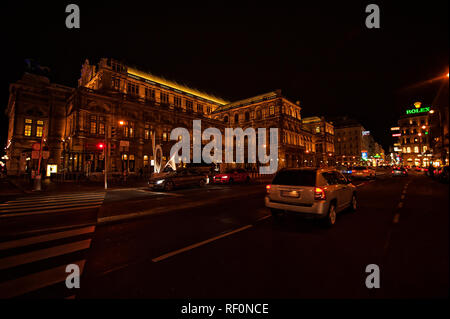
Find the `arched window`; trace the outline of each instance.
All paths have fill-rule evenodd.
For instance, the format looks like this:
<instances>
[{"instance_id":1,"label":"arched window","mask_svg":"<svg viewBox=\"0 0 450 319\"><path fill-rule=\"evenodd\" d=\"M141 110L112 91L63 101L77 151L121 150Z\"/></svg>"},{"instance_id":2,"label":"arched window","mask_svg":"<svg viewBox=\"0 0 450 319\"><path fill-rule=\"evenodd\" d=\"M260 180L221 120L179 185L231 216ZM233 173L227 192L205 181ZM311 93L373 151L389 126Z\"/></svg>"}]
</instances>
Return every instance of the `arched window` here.
<instances>
[{"instance_id":1,"label":"arched window","mask_svg":"<svg viewBox=\"0 0 450 319\"><path fill-rule=\"evenodd\" d=\"M245 112L245 121L249 121L250 119L250 114L247 110L247 112Z\"/></svg>"},{"instance_id":2,"label":"arched window","mask_svg":"<svg viewBox=\"0 0 450 319\"><path fill-rule=\"evenodd\" d=\"M228 115L227 117L226 115L223 119L224 123L228 123L229 121Z\"/></svg>"},{"instance_id":3,"label":"arched window","mask_svg":"<svg viewBox=\"0 0 450 319\"><path fill-rule=\"evenodd\" d=\"M237 112L234 116L234 122L237 123L239 122L239 115Z\"/></svg>"}]
</instances>

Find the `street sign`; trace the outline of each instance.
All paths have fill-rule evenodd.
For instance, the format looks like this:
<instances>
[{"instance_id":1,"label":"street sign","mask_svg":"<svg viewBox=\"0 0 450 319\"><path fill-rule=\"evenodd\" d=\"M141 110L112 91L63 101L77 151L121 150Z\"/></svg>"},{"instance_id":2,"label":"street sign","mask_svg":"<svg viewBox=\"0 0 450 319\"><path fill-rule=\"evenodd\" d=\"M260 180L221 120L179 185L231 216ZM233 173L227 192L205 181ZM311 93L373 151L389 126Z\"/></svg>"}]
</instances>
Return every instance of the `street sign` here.
<instances>
[{"instance_id":1,"label":"street sign","mask_svg":"<svg viewBox=\"0 0 450 319\"><path fill-rule=\"evenodd\" d=\"M49 151L43 151L43 159L48 159L49 157Z\"/></svg>"},{"instance_id":2,"label":"street sign","mask_svg":"<svg viewBox=\"0 0 450 319\"><path fill-rule=\"evenodd\" d=\"M35 151L39 151L40 149L40 145L41 147L40 143L35 143L32 145L32 149Z\"/></svg>"},{"instance_id":3,"label":"street sign","mask_svg":"<svg viewBox=\"0 0 450 319\"><path fill-rule=\"evenodd\" d=\"M35 151L32 151L32 159L39 159L39 152L40 154L39 150Z\"/></svg>"}]
</instances>

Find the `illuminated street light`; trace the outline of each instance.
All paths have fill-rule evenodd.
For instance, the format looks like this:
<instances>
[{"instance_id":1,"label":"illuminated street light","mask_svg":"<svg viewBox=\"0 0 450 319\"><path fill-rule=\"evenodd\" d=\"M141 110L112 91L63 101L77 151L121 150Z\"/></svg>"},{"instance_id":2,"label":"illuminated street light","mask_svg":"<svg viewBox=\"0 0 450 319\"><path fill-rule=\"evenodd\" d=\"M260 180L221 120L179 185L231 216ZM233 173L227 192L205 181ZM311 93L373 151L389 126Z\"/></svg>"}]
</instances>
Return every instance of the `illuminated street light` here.
<instances>
[{"instance_id":1,"label":"illuminated street light","mask_svg":"<svg viewBox=\"0 0 450 319\"><path fill-rule=\"evenodd\" d=\"M124 121L122 120L120 120L119 123L119 125L123 126L124 125Z\"/></svg>"}]
</instances>

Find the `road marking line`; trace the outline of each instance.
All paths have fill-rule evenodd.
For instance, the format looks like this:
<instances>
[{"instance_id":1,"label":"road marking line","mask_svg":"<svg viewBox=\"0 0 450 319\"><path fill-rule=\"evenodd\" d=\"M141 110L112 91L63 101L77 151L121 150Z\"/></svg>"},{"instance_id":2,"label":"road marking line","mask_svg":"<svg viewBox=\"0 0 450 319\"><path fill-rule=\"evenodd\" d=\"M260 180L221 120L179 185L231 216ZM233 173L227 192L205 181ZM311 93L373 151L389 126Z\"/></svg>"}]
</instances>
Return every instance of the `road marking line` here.
<instances>
[{"instance_id":1,"label":"road marking line","mask_svg":"<svg viewBox=\"0 0 450 319\"><path fill-rule=\"evenodd\" d=\"M398 223L399 222L400 214L398 213L397 212L394 216L393 223Z\"/></svg>"},{"instance_id":2,"label":"road marking line","mask_svg":"<svg viewBox=\"0 0 450 319\"><path fill-rule=\"evenodd\" d=\"M21 265L28 264L37 261L71 253L82 250L90 248L91 239L87 239L67 244L60 245L49 248L34 251L17 255L15 255L1 259L0 260L0 270L6 269L14 267Z\"/></svg>"},{"instance_id":3,"label":"road marking line","mask_svg":"<svg viewBox=\"0 0 450 319\"><path fill-rule=\"evenodd\" d=\"M138 190L141 192L147 193L147 194L164 195L177 197L181 197L185 195L181 194L175 193L162 192L158 192L147 190Z\"/></svg>"},{"instance_id":4,"label":"road marking line","mask_svg":"<svg viewBox=\"0 0 450 319\"><path fill-rule=\"evenodd\" d=\"M266 219L272 216L270 215L272 214L268 214L268 215L262 217L256 220L256 222Z\"/></svg>"},{"instance_id":5,"label":"road marking line","mask_svg":"<svg viewBox=\"0 0 450 319\"><path fill-rule=\"evenodd\" d=\"M156 263L163 260L173 256L193 249L204 245L217 240L247 229L253 227L252 225L248 225L243 227L242 227L232 231L226 233L206 240L183 248L166 254L160 256L153 259L151 260Z\"/></svg>"},{"instance_id":6,"label":"road marking line","mask_svg":"<svg viewBox=\"0 0 450 319\"><path fill-rule=\"evenodd\" d=\"M95 229L95 226L90 226L86 227L80 228L59 232L42 235L24 238L22 239L5 242L0 243L0 250L3 250L27 246L33 244L45 242L65 238L72 237L89 233L93 233Z\"/></svg>"},{"instance_id":7,"label":"road marking line","mask_svg":"<svg viewBox=\"0 0 450 319\"><path fill-rule=\"evenodd\" d=\"M0 213L15 210L35 210L44 208L55 207L67 207L77 205L81 206L86 205L98 203L102 203L104 199L83 199L81 203L80 200L76 200L59 202L58 201L45 203L40 203L16 205L9 205L5 207L0 207Z\"/></svg>"},{"instance_id":8,"label":"road marking line","mask_svg":"<svg viewBox=\"0 0 450 319\"><path fill-rule=\"evenodd\" d=\"M68 195L58 196L38 197L29 197L17 198L14 200L6 202L9 203L14 203L19 202L17 203L28 202L33 202L41 200L47 200L68 199L73 199L94 198L103 198L105 195L105 193L92 193L94 194L78 195Z\"/></svg>"},{"instance_id":9,"label":"road marking line","mask_svg":"<svg viewBox=\"0 0 450 319\"><path fill-rule=\"evenodd\" d=\"M0 214L0 218L5 218L21 216L36 215L50 213L54 213L78 210L83 210L102 207L100 206L102 205L96 205L92 206L81 206L69 208L59 209L55 209L42 211L38 211L26 213L25 212L13 213L4 213Z\"/></svg>"},{"instance_id":10,"label":"road marking line","mask_svg":"<svg viewBox=\"0 0 450 319\"><path fill-rule=\"evenodd\" d=\"M26 293L40 289L57 283L65 281L68 275L65 271L66 265L61 266L43 271L1 283L0 284L0 298L11 298L22 295ZM85 264L85 260L81 260L72 263L78 265L80 269L80 274L82 273Z\"/></svg>"},{"instance_id":11,"label":"road marking line","mask_svg":"<svg viewBox=\"0 0 450 319\"><path fill-rule=\"evenodd\" d=\"M401 202L398 204L398 208L402 208L403 206L403 202Z\"/></svg>"},{"instance_id":12,"label":"road marking line","mask_svg":"<svg viewBox=\"0 0 450 319\"><path fill-rule=\"evenodd\" d=\"M241 196L235 194L234 196L225 196L208 199L202 202L198 201L189 202L176 206L173 205L169 206L159 206L151 209L139 211L131 213L101 217L97 219L97 225L121 221L134 219L157 214L167 213L184 209L188 209L210 205L215 203L221 200L232 200ZM248 196L258 194L262 191L258 189L258 190L247 194Z\"/></svg>"}]
</instances>

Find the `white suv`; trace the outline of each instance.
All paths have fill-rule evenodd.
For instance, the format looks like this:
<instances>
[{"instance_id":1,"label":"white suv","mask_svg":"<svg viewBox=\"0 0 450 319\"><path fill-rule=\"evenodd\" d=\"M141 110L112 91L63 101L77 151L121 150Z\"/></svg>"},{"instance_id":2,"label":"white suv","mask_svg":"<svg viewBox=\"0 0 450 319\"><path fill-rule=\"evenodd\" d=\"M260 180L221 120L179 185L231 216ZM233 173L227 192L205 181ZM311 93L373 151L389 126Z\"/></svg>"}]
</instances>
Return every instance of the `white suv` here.
<instances>
[{"instance_id":1,"label":"white suv","mask_svg":"<svg viewBox=\"0 0 450 319\"><path fill-rule=\"evenodd\" d=\"M357 208L356 193L356 187L338 171L334 169L324 169L300 168L298 169L283 169L278 172L274 178L271 184L266 186L267 194L265 198L265 203L266 207L270 208L273 216L277 216L284 211L315 217L323 218L328 226L335 224L337 213L347 208L354 210Z\"/></svg>"}]
</instances>

